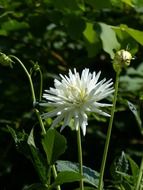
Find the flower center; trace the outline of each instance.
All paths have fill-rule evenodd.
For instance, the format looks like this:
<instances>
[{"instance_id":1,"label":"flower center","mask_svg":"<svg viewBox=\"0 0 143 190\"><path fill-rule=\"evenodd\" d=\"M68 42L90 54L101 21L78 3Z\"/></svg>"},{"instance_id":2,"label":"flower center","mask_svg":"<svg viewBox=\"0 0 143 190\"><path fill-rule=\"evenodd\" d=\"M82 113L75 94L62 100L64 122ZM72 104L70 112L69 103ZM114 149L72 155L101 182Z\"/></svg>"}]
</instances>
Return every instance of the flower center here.
<instances>
[{"instance_id":1,"label":"flower center","mask_svg":"<svg viewBox=\"0 0 143 190\"><path fill-rule=\"evenodd\" d=\"M84 89L81 89L76 86L71 85L71 86L68 87L69 92L70 96L70 102L73 103L73 104L78 106L79 108L81 106L86 102L87 98L87 90L83 88Z\"/></svg>"}]
</instances>

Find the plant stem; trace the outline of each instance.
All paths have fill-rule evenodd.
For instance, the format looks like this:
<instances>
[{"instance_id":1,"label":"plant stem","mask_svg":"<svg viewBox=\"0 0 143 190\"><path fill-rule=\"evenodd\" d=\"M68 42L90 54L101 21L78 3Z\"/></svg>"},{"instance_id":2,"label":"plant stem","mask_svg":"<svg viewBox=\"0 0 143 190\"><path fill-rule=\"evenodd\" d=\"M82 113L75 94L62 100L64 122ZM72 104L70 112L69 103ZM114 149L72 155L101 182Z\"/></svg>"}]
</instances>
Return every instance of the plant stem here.
<instances>
[{"instance_id":1,"label":"plant stem","mask_svg":"<svg viewBox=\"0 0 143 190\"><path fill-rule=\"evenodd\" d=\"M78 152L79 167L79 171L81 175L82 177L83 175L83 167L82 152L81 139L80 128L80 126L77 131L77 138ZM80 182L80 190L84 190L84 186L83 179L81 179Z\"/></svg>"},{"instance_id":2,"label":"plant stem","mask_svg":"<svg viewBox=\"0 0 143 190\"><path fill-rule=\"evenodd\" d=\"M103 180L105 168L107 157L109 146L111 135L112 127L113 123L114 115L116 104L118 91L119 77L120 72L117 72L116 74L115 89L114 95L113 104L111 111L111 115L108 128L106 140L104 149L102 161L101 165L100 174L99 181L98 190L103 190Z\"/></svg>"},{"instance_id":3,"label":"plant stem","mask_svg":"<svg viewBox=\"0 0 143 190\"><path fill-rule=\"evenodd\" d=\"M40 76L40 88L39 97L39 101L41 101L42 97L43 83L43 79L41 69L40 68L38 69Z\"/></svg>"},{"instance_id":4,"label":"plant stem","mask_svg":"<svg viewBox=\"0 0 143 190\"><path fill-rule=\"evenodd\" d=\"M34 89L32 80L30 75L23 63L19 60L21 59L19 59L15 56L13 55L9 55L9 57L13 58L18 61L19 64L21 65L25 72L28 78L30 84L31 90L32 95L33 105L36 103L36 99Z\"/></svg>"},{"instance_id":5,"label":"plant stem","mask_svg":"<svg viewBox=\"0 0 143 190\"><path fill-rule=\"evenodd\" d=\"M39 121L40 127L41 125L42 134L45 135L46 133L46 131L42 120L40 116L39 110L35 109L34 110L35 112Z\"/></svg>"},{"instance_id":6,"label":"plant stem","mask_svg":"<svg viewBox=\"0 0 143 190\"><path fill-rule=\"evenodd\" d=\"M55 165L52 165L52 169L54 178L58 177L57 176L57 173ZM61 190L60 186L57 186L57 190Z\"/></svg>"},{"instance_id":7,"label":"plant stem","mask_svg":"<svg viewBox=\"0 0 143 190\"><path fill-rule=\"evenodd\" d=\"M33 105L35 105L36 101L35 93L33 84L31 76L22 62L17 57L13 55L9 55L9 57L13 58L18 61L19 64L21 65L25 72L28 78L30 84L31 90L32 95ZM39 111L36 109L34 109L35 112L39 121L42 131L43 134L46 134L46 132L42 119L41 119ZM41 70L39 70L40 74L40 90L39 99L40 101L42 97L42 93L43 83ZM52 167L54 178L56 178L57 174L56 170L55 165L52 165ZM57 190L61 190L60 186L57 186Z\"/></svg>"},{"instance_id":8,"label":"plant stem","mask_svg":"<svg viewBox=\"0 0 143 190\"><path fill-rule=\"evenodd\" d=\"M138 177L136 185L135 190L140 190L140 186L143 174L143 156L142 158L140 168Z\"/></svg>"}]
</instances>

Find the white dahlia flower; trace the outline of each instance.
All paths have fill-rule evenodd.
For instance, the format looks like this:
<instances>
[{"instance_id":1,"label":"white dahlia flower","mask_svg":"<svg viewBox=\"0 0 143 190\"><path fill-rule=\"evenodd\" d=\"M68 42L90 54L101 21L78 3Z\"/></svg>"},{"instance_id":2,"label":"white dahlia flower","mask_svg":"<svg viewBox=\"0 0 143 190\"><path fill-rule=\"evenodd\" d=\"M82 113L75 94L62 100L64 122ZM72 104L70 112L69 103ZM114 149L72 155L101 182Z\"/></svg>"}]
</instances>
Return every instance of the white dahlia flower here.
<instances>
[{"instance_id":1,"label":"white dahlia flower","mask_svg":"<svg viewBox=\"0 0 143 190\"><path fill-rule=\"evenodd\" d=\"M55 119L54 119L51 127L52 127L56 126L59 122L63 121L63 124L62 129L66 126L70 125L70 121L73 120L75 128L77 131L80 126L81 128L84 136L86 133L86 127L88 124L88 113L93 112L102 115L106 116L110 116L109 114L104 112L101 108L103 107L112 106L112 104L100 103L99 101L103 99L112 94L114 90L113 87L113 82L110 80L106 81L106 79L104 79L98 82L101 72L95 73L96 72L90 73L88 68L87 70L87 68L82 71L81 76L79 74L75 68L73 74L71 70L69 70L69 72L68 76L66 76L60 75L61 79L61 81L60 81L56 79L54 81L54 88L50 88L49 90L45 90L45 92L43 96L47 102L39 104L42 106L51 107L53 110L49 112L45 113L42 114L42 118L45 119L49 117L55 117Z\"/></svg>"}]
</instances>

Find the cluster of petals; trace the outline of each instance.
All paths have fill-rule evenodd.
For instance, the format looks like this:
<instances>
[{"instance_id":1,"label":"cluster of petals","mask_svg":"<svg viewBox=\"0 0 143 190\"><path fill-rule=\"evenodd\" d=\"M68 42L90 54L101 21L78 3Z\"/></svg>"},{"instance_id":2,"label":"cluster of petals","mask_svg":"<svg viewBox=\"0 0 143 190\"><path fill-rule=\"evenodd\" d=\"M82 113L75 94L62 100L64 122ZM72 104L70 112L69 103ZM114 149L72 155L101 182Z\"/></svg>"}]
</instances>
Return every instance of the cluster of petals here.
<instances>
[{"instance_id":1,"label":"cluster of petals","mask_svg":"<svg viewBox=\"0 0 143 190\"><path fill-rule=\"evenodd\" d=\"M95 113L106 116L110 116L110 115L102 110L103 107L113 106L110 104L99 102L103 99L106 98L113 93L114 89L113 88L113 84L112 80L108 80L104 79L98 82L101 72L96 73L96 72L91 73L90 74L89 69L86 68L82 71L81 76L74 68L74 71L69 70L69 74L64 76L60 74L61 81L56 79L54 81L54 87L49 89L50 90L45 90L43 97L46 101L42 103L39 105L51 108L51 111L42 114L42 118L45 119L50 117L54 117L53 124L52 122L52 127L54 127L61 122L63 122L62 129L65 127L70 125L70 121L73 120L75 129L78 130L80 126L81 128L84 136L86 133L86 128L88 124L88 114L91 113Z\"/></svg>"}]
</instances>

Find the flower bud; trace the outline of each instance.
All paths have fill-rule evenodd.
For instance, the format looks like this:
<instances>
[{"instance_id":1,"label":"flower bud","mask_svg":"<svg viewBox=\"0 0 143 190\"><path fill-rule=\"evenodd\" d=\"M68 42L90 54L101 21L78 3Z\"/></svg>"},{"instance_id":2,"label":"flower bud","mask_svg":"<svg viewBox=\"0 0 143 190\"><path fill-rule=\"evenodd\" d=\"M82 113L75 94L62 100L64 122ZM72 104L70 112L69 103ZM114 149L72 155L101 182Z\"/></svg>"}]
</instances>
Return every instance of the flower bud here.
<instances>
[{"instance_id":1,"label":"flower bud","mask_svg":"<svg viewBox=\"0 0 143 190\"><path fill-rule=\"evenodd\" d=\"M5 55L5 54L0 52L0 63L4 66L8 66L12 67L12 62L13 62L9 56Z\"/></svg>"},{"instance_id":2,"label":"flower bud","mask_svg":"<svg viewBox=\"0 0 143 190\"><path fill-rule=\"evenodd\" d=\"M33 65L31 69L30 68L30 72L31 76L32 74L38 72L36 71L40 70L40 67L37 61L35 64L33 61L31 61Z\"/></svg>"},{"instance_id":3,"label":"flower bud","mask_svg":"<svg viewBox=\"0 0 143 190\"><path fill-rule=\"evenodd\" d=\"M124 68L130 65L131 59L133 59L131 53L123 49L118 51L115 53L115 56L113 60L113 67L116 72L121 72L122 68Z\"/></svg>"}]
</instances>

